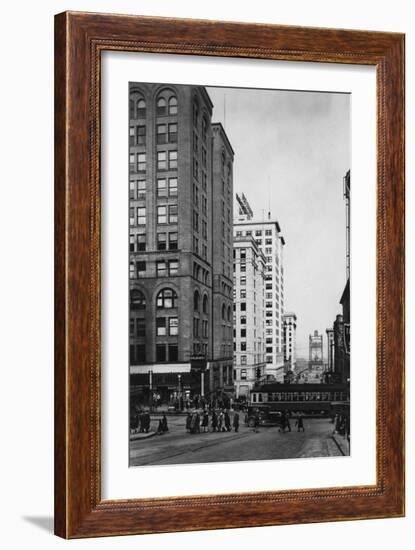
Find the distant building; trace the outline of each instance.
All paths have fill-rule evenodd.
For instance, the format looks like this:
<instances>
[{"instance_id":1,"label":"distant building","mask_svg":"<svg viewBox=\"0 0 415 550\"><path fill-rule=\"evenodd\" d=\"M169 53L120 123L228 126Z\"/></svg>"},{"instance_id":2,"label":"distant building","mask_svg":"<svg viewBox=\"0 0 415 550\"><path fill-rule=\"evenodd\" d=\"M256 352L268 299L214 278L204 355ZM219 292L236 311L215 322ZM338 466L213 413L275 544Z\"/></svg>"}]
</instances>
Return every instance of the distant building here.
<instances>
[{"instance_id":1,"label":"distant building","mask_svg":"<svg viewBox=\"0 0 415 550\"><path fill-rule=\"evenodd\" d=\"M236 239L250 237L254 238L259 250L264 254L265 260L265 348L266 374L269 378L278 379L283 377L284 368L283 347L283 326L282 317L284 313L284 279L283 250L285 243L278 221L272 219L269 212L268 219L261 221L253 220L253 214L245 195L236 195L238 213L234 220L234 235Z\"/></svg>"},{"instance_id":2,"label":"distant building","mask_svg":"<svg viewBox=\"0 0 415 550\"><path fill-rule=\"evenodd\" d=\"M334 366L334 332L332 328L328 328L327 330L326 328L327 342L327 371L332 371Z\"/></svg>"},{"instance_id":3,"label":"distant building","mask_svg":"<svg viewBox=\"0 0 415 550\"><path fill-rule=\"evenodd\" d=\"M249 392L253 387L255 383L263 379L265 372L265 316L264 299L265 277L265 258L252 236L239 236L234 238L234 350L234 376L235 394L237 398L249 397Z\"/></svg>"},{"instance_id":4,"label":"distant building","mask_svg":"<svg viewBox=\"0 0 415 550\"><path fill-rule=\"evenodd\" d=\"M296 313L288 312L283 315L283 343L284 363L286 367L289 366L289 370L294 371L296 366L296 338L297 318L295 314Z\"/></svg>"}]
</instances>

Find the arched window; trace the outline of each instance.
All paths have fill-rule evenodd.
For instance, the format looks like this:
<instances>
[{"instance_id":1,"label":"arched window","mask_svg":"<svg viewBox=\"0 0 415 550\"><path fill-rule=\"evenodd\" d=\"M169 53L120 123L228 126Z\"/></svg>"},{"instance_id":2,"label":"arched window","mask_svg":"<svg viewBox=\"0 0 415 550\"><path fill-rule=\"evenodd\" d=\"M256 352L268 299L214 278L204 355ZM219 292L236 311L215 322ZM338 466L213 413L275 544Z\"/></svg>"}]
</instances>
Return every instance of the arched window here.
<instances>
[{"instance_id":1,"label":"arched window","mask_svg":"<svg viewBox=\"0 0 415 550\"><path fill-rule=\"evenodd\" d=\"M177 294L174 290L169 288L165 288L158 293L156 302L157 304L157 309L170 309L177 308L177 302L178 298Z\"/></svg>"},{"instance_id":2,"label":"arched window","mask_svg":"<svg viewBox=\"0 0 415 550\"><path fill-rule=\"evenodd\" d=\"M203 298L203 313L207 314L208 312L208 296L205 294Z\"/></svg>"},{"instance_id":3,"label":"arched window","mask_svg":"<svg viewBox=\"0 0 415 550\"><path fill-rule=\"evenodd\" d=\"M198 291L196 290L194 293L194 311L197 311L198 313L200 306L200 295Z\"/></svg>"},{"instance_id":4,"label":"arched window","mask_svg":"<svg viewBox=\"0 0 415 550\"><path fill-rule=\"evenodd\" d=\"M141 290L136 289L132 289L130 292L130 306L131 310L142 310L146 308L146 300L144 295Z\"/></svg>"},{"instance_id":5,"label":"arched window","mask_svg":"<svg viewBox=\"0 0 415 550\"><path fill-rule=\"evenodd\" d=\"M157 116L163 116L167 114L167 103L165 98L164 97L160 97L157 101L157 106L156 113L157 111Z\"/></svg>"},{"instance_id":6,"label":"arched window","mask_svg":"<svg viewBox=\"0 0 415 550\"><path fill-rule=\"evenodd\" d=\"M169 115L176 115L178 111L178 107L177 98L174 96L169 97L168 108Z\"/></svg>"},{"instance_id":7,"label":"arched window","mask_svg":"<svg viewBox=\"0 0 415 550\"><path fill-rule=\"evenodd\" d=\"M226 308L224 303L222 306L222 320L226 320Z\"/></svg>"},{"instance_id":8,"label":"arched window","mask_svg":"<svg viewBox=\"0 0 415 550\"><path fill-rule=\"evenodd\" d=\"M135 117L135 101L132 99L130 99L129 102L129 115L130 119L134 119Z\"/></svg>"},{"instance_id":9,"label":"arched window","mask_svg":"<svg viewBox=\"0 0 415 550\"><path fill-rule=\"evenodd\" d=\"M227 319L229 323L231 320L231 308L232 307L228 306L227 313Z\"/></svg>"},{"instance_id":10,"label":"arched window","mask_svg":"<svg viewBox=\"0 0 415 550\"><path fill-rule=\"evenodd\" d=\"M137 102L137 118L145 118L146 116L146 103L144 99L142 98L140 98Z\"/></svg>"}]
</instances>

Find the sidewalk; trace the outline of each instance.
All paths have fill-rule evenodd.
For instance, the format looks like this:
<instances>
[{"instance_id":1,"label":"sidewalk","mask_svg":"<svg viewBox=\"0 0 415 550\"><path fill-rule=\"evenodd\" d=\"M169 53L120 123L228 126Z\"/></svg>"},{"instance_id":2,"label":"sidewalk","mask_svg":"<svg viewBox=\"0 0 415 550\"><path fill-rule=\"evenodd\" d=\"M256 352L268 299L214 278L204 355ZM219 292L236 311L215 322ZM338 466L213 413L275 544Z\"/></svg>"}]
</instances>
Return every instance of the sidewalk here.
<instances>
[{"instance_id":1,"label":"sidewalk","mask_svg":"<svg viewBox=\"0 0 415 550\"><path fill-rule=\"evenodd\" d=\"M350 454L350 444L346 437L342 435L338 434L332 434L332 438L341 452L344 456L349 456Z\"/></svg>"}]
</instances>

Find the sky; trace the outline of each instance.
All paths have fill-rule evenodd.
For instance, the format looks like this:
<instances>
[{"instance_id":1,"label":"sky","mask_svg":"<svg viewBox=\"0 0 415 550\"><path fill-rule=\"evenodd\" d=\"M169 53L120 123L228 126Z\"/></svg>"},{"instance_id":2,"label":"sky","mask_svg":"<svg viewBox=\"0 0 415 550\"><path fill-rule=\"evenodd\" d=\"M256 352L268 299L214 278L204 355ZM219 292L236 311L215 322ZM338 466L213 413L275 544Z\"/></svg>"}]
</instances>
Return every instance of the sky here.
<instances>
[{"instance_id":1,"label":"sky","mask_svg":"<svg viewBox=\"0 0 415 550\"><path fill-rule=\"evenodd\" d=\"M343 178L350 166L350 95L338 93L221 88L206 87L214 106L212 121L222 123L235 152L234 167L234 191L245 194L254 212L254 218L261 220L271 211L272 218L278 220L286 243L284 250L285 311L294 311L297 316L297 357L308 357L308 336L316 330L324 334L324 354L326 358L326 328L332 327L335 316L341 312L339 301L346 282L346 255L345 204L343 197Z\"/></svg>"}]
</instances>

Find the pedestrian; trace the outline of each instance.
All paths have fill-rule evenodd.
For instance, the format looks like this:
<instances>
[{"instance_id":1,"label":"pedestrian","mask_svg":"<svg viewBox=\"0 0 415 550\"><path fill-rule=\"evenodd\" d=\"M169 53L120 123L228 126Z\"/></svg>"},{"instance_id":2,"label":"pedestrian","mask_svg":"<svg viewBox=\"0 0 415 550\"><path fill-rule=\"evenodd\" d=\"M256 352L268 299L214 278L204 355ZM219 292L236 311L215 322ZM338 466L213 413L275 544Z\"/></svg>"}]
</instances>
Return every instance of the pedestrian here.
<instances>
[{"instance_id":1,"label":"pedestrian","mask_svg":"<svg viewBox=\"0 0 415 550\"><path fill-rule=\"evenodd\" d=\"M142 431L146 433L149 433L150 428L151 418L149 412L145 411L142 415L141 419Z\"/></svg>"},{"instance_id":2,"label":"pedestrian","mask_svg":"<svg viewBox=\"0 0 415 550\"><path fill-rule=\"evenodd\" d=\"M186 422L186 430L189 434L190 433L192 420L192 416L190 412L187 413Z\"/></svg>"},{"instance_id":3,"label":"pedestrian","mask_svg":"<svg viewBox=\"0 0 415 550\"><path fill-rule=\"evenodd\" d=\"M287 427L289 432L291 432L291 428L289 418L289 412L287 411L285 411L285 427Z\"/></svg>"},{"instance_id":4,"label":"pedestrian","mask_svg":"<svg viewBox=\"0 0 415 550\"><path fill-rule=\"evenodd\" d=\"M159 421L157 431L157 435L161 435L163 432L163 423L162 419L159 419Z\"/></svg>"},{"instance_id":5,"label":"pedestrian","mask_svg":"<svg viewBox=\"0 0 415 550\"><path fill-rule=\"evenodd\" d=\"M224 420L225 430L229 432L231 431L231 422L229 412L228 410L225 410L224 416Z\"/></svg>"},{"instance_id":6,"label":"pedestrian","mask_svg":"<svg viewBox=\"0 0 415 550\"><path fill-rule=\"evenodd\" d=\"M303 416L301 414L297 417L296 424L297 428L297 432L303 431L301 432L305 432L303 420Z\"/></svg>"},{"instance_id":7,"label":"pedestrian","mask_svg":"<svg viewBox=\"0 0 415 550\"><path fill-rule=\"evenodd\" d=\"M163 433L168 431L168 423L167 418L165 413L163 413L162 420L162 429Z\"/></svg>"},{"instance_id":8,"label":"pedestrian","mask_svg":"<svg viewBox=\"0 0 415 550\"><path fill-rule=\"evenodd\" d=\"M235 412L233 418L233 423L234 431L237 433L239 429L239 413L237 412Z\"/></svg>"},{"instance_id":9,"label":"pedestrian","mask_svg":"<svg viewBox=\"0 0 415 550\"><path fill-rule=\"evenodd\" d=\"M218 416L218 432L220 432L224 431L223 422L224 418L223 416L223 412L221 411Z\"/></svg>"},{"instance_id":10,"label":"pedestrian","mask_svg":"<svg viewBox=\"0 0 415 550\"><path fill-rule=\"evenodd\" d=\"M218 424L218 419L217 414L215 410L213 410L212 413L212 417L211 424L213 433L214 432L216 432Z\"/></svg>"},{"instance_id":11,"label":"pedestrian","mask_svg":"<svg viewBox=\"0 0 415 550\"><path fill-rule=\"evenodd\" d=\"M208 412L206 409L203 414L203 416L202 425L204 434L207 430L208 432L209 421L209 417Z\"/></svg>"}]
</instances>

